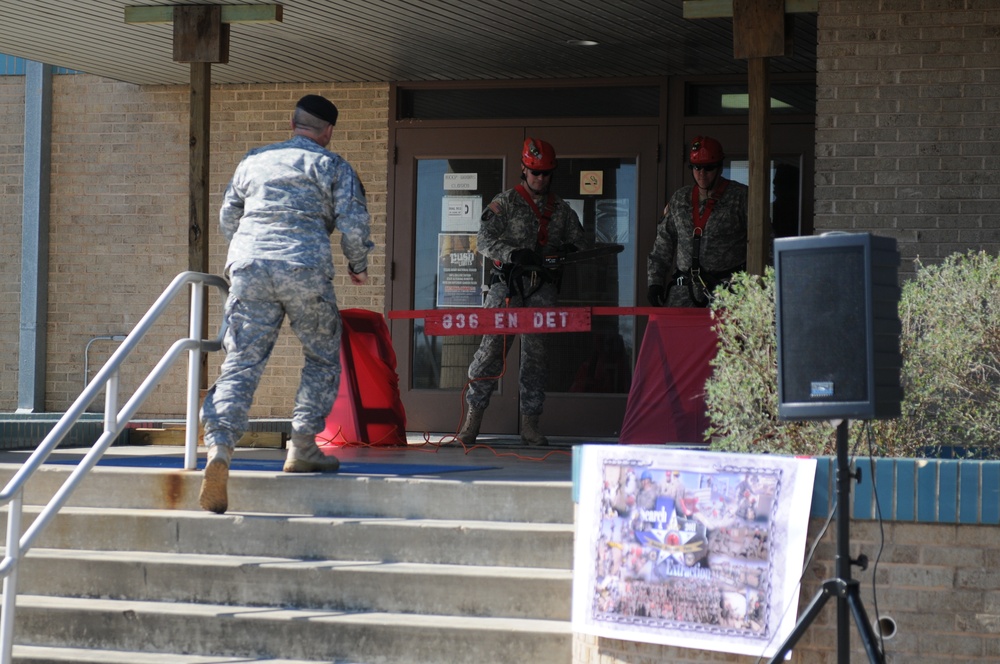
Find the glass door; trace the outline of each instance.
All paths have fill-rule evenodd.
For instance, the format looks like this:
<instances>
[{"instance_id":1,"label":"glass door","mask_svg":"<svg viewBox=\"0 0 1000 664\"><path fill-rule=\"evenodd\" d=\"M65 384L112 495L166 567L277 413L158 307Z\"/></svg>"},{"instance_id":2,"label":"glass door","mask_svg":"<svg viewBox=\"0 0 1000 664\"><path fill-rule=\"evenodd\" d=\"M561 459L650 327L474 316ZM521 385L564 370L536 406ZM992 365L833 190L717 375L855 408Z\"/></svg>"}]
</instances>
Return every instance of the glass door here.
<instances>
[{"instance_id":1,"label":"glass door","mask_svg":"<svg viewBox=\"0 0 1000 664\"><path fill-rule=\"evenodd\" d=\"M528 127L493 129L401 129L397 131L398 160L396 168L392 260L395 276L389 288L391 310L481 306L481 287L490 277L474 245L481 212L494 195L519 183L520 149L525 135L552 142L558 156L558 167L552 181L553 190L576 210L589 241L598 244L622 244L623 252L567 266L562 274L560 306L635 306L638 292L645 287L645 259L655 234L658 169L656 159L657 127ZM594 316L590 332L545 335L550 364L542 426L547 435L606 437L616 435L620 428L638 346L636 319L630 316ZM422 319L392 321L393 341L398 357L401 390L410 431L454 432L460 425L468 366L481 338L474 336L433 336L424 334ZM515 343L483 424L483 434L518 434L518 399L519 345Z\"/></svg>"},{"instance_id":2,"label":"glass door","mask_svg":"<svg viewBox=\"0 0 1000 664\"><path fill-rule=\"evenodd\" d=\"M646 304L636 296L645 289L645 258L651 247L656 221L657 174L656 151L658 139L657 127L527 127L526 134L552 143L558 155L558 166L552 180L553 191L575 208L589 241L595 245L618 244L625 246L621 253L567 265L562 276L559 299L561 306L600 307L629 307ZM607 437L619 434L640 340L636 316L594 315L589 332L548 335L549 365L545 407L541 423L546 434L557 435Z\"/></svg>"},{"instance_id":3,"label":"glass door","mask_svg":"<svg viewBox=\"0 0 1000 664\"><path fill-rule=\"evenodd\" d=\"M397 131L398 160L396 174L392 260L395 274L390 291L391 310L418 310L482 306L482 286L489 275L482 256L476 249L476 236L482 211L497 193L507 188L508 163L522 139L522 130L450 129L402 129ZM451 433L459 428L464 406L463 397L468 367L479 344L480 336L434 336L425 334L423 319L394 321L391 327L397 358L401 394L407 414L409 430ZM507 434L517 434L516 378L518 369L516 349L510 353L507 372L493 396L482 431Z\"/></svg>"}]
</instances>

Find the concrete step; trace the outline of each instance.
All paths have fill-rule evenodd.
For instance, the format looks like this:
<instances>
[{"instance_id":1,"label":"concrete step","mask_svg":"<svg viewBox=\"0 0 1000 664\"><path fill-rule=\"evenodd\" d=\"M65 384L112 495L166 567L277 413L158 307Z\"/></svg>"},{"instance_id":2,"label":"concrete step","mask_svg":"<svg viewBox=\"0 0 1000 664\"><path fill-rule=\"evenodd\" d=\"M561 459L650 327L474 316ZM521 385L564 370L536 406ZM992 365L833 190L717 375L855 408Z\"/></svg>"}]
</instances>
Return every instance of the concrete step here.
<instances>
[{"instance_id":1,"label":"concrete step","mask_svg":"<svg viewBox=\"0 0 1000 664\"><path fill-rule=\"evenodd\" d=\"M91 473L28 553L18 576L19 595L14 635L17 662L157 664L161 662L207 664L256 661L295 664L463 664L475 662L569 664L572 655L570 619L574 526L571 482L511 481L512 475L462 472L462 478L358 475L289 475L278 472L232 471L229 514L217 515L201 511L196 504L202 473L166 469L99 467ZM24 529L73 471L74 466L45 465L25 490ZM0 482L5 482L19 466L0 464Z\"/></svg>"},{"instance_id":2,"label":"concrete step","mask_svg":"<svg viewBox=\"0 0 1000 664\"><path fill-rule=\"evenodd\" d=\"M325 516L365 516L486 521L490 520L533 523L573 523L572 482L518 482L477 479L473 481L389 476L304 474L294 475L277 472L233 470L230 475L229 500L231 513L266 513L276 509L283 512ZM69 504L79 506L198 510L197 499L202 472L148 468L95 467L73 494ZM30 481L25 492L25 504L44 504L70 475L75 466L46 464ZM21 466L0 463L0 483L5 484Z\"/></svg>"},{"instance_id":3,"label":"concrete step","mask_svg":"<svg viewBox=\"0 0 1000 664\"><path fill-rule=\"evenodd\" d=\"M19 596L16 629L18 644L182 654L172 661L186 661L186 655L267 658L281 657L307 661L412 664L522 664L526 662L569 664L571 660L571 629L569 621L557 621L366 612L361 613L283 608L240 608L226 605L53 597L25 595Z\"/></svg>"},{"instance_id":4,"label":"concrete step","mask_svg":"<svg viewBox=\"0 0 1000 664\"><path fill-rule=\"evenodd\" d=\"M569 621L572 571L546 569L358 561L311 560L276 557L188 554L153 552L33 549L25 558L18 579L18 590L25 594L84 598L93 597L150 601L211 603L245 607L294 606L298 608L361 612L391 612L459 616L482 616Z\"/></svg>"},{"instance_id":5,"label":"concrete step","mask_svg":"<svg viewBox=\"0 0 1000 664\"><path fill-rule=\"evenodd\" d=\"M102 649L62 648L40 646L15 646L13 650L13 664L177 664L181 661L185 664L248 664L249 660L244 657L181 655L171 653L145 653L130 651L118 651ZM315 661L264 658L256 658L251 661L255 664L316 664ZM341 661L337 664L360 664L362 663Z\"/></svg>"},{"instance_id":6,"label":"concrete step","mask_svg":"<svg viewBox=\"0 0 1000 664\"><path fill-rule=\"evenodd\" d=\"M215 515L202 511L66 507L42 533L35 546L56 549L76 549L114 551L142 551L341 560L375 560L388 562L566 569L572 569L573 525L474 521L449 521L430 519L315 517L292 514L263 514ZM22 525L27 527L37 514L37 508L26 508ZM0 520L5 525L5 514Z\"/></svg>"}]
</instances>

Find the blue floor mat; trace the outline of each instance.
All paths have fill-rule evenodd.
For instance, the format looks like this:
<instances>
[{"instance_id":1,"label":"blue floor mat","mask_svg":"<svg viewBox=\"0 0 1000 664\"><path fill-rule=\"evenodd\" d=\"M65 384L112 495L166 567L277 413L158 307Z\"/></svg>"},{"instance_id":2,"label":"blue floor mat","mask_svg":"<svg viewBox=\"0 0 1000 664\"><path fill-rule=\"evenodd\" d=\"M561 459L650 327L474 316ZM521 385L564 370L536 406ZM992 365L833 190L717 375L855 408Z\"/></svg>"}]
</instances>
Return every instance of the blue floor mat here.
<instances>
[{"instance_id":1,"label":"blue floor mat","mask_svg":"<svg viewBox=\"0 0 1000 664\"><path fill-rule=\"evenodd\" d=\"M438 464L423 464L372 462L357 462L343 461L338 474L381 475L397 475L401 476L428 475L456 472L478 471L495 469L495 466L462 466ZM128 467L181 469L183 465L183 458L178 456L141 456L136 456L104 458L98 461L97 466L114 467ZM241 459L237 456L231 463L231 470L242 470L276 472L281 472L284 459ZM80 459L49 459L47 463L67 465L76 465ZM201 456L198 460L198 469L204 469L206 460Z\"/></svg>"}]
</instances>

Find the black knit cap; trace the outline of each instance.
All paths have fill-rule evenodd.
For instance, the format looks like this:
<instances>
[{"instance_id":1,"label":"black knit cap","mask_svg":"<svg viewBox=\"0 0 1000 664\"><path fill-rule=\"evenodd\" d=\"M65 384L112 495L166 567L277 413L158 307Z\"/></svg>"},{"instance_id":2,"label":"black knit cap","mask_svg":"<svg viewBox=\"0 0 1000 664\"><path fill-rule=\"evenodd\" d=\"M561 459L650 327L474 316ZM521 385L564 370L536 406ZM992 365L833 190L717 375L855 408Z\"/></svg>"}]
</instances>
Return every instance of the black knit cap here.
<instances>
[{"instance_id":1,"label":"black knit cap","mask_svg":"<svg viewBox=\"0 0 1000 664\"><path fill-rule=\"evenodd\" d=\"M312 115L335 126L338 116L338 110L334 104L327 99L319 95L314 95L310 94L303 97L297 102L296 107L301 109Z\"/></svg>"}]
</instances>

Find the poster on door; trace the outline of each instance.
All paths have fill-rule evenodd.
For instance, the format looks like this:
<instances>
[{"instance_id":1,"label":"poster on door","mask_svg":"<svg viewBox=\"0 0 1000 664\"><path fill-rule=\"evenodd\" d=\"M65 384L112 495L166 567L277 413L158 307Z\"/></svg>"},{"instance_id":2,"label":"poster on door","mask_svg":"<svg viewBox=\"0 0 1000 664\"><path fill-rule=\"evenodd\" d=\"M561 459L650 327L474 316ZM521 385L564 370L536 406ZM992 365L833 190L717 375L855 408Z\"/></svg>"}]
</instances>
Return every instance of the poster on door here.
<instances>
[{"instance_id":1,"label":"poster on door","mask_svg":"<svg viewBox=\"0 0 1000 664\"><path fill-rule=\"evenodd\" d=\"M815 459L600 445L580 446L579 504L574 561L572 618L574 630L603 637L771 658L794 628L816 463Z\"/></svg>"},{"instance_id":2,"label":"poster on door","mask_svg":"<svg viewBox=\"0 0 1000 664\"><path fill-rule=\"evenodd\" d=\"M438 266L436 308L461 307L480 307L483 303L484 266L483 256L477 251L477 236L473 233L438 233Z\"/></svg>"}]
</instances>

